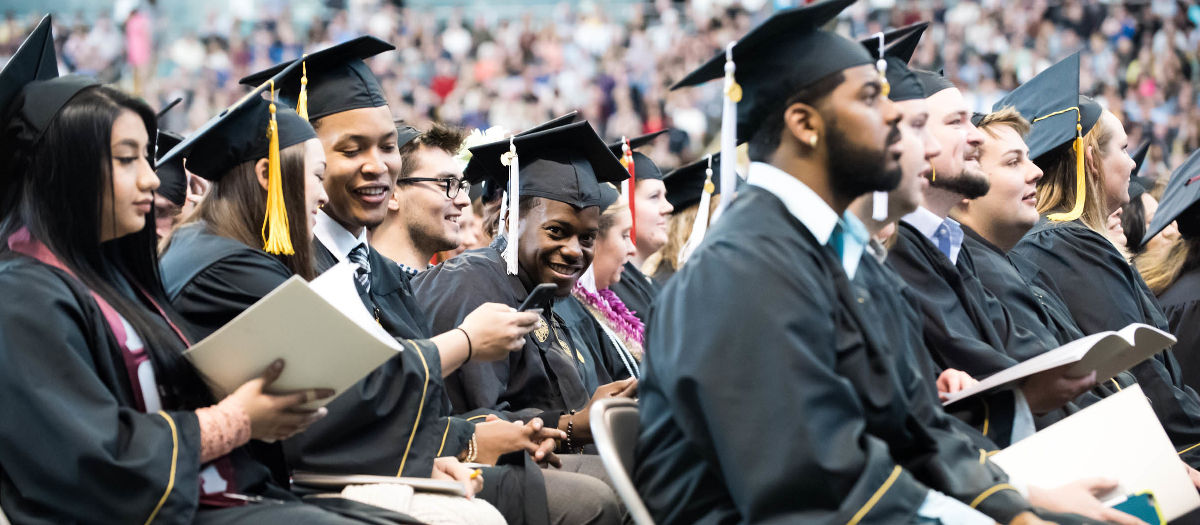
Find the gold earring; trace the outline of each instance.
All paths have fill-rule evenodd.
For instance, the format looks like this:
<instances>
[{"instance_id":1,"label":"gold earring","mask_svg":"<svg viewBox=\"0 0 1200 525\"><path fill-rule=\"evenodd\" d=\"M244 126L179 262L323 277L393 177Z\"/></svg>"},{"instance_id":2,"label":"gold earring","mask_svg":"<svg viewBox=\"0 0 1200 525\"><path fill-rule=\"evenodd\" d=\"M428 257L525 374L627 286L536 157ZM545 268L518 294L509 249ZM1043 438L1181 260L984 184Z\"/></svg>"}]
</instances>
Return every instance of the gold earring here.
<instances>
[{"instance_id":1,"label":"gold earring","mask_svg":"<svg viewBox=\"0 0 1200 525\"><path fill-rule=\"evenodd\" d=\"M817 144L819 139L818 135L814 133L814 134L809 137L808 143L810 147L816 147Z\"/></svg>"}]
</instances>

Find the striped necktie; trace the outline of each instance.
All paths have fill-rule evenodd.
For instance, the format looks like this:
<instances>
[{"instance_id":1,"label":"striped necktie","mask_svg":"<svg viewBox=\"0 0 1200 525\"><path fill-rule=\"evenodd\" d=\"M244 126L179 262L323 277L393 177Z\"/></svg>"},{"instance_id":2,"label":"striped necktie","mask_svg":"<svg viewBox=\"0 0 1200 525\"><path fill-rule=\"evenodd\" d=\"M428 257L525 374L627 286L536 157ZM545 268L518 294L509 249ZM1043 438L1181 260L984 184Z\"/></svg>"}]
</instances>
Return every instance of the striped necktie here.
<instances>
[{"instance_id":1,"label":"striped necktie","mask_svg":"<svg viewBox=\"0 0 1200 525\"><path fill-rule=\"evenodd\" d=\"M357 265L356 280L361 292L365 294L370 294L370 263L368 257L368 248L365 243L360 243L348 255L349 260Z\"/></svg>"}]
</instances>

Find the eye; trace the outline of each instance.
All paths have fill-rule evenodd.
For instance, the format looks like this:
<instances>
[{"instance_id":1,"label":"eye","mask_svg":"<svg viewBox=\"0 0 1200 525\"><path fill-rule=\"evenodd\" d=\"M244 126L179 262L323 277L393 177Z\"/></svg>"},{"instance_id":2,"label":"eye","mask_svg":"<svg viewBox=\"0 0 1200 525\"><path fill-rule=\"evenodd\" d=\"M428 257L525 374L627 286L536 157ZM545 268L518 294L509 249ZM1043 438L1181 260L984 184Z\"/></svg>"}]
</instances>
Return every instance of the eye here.
<instances>
[{"instance_id":1,"label":"eye","mask_svg":"<svg viewBox=\"0 0 1200 525\"><path fill-rule=\"evenodd\" d=\"M553 236L558 237L562 236L563 232L562 228L555 226L549 226L544 229Z\"/></svg>"},{"instance_id":2,"label":"eye","mask_svg":"<svg viewBox=\"0 0 1200 525\"><path fill-rule=\"evenodd\" d=\"M344 149L339 152L346 157L353 157L357 155L361 150L354 148L350 148L348 149Z\"/></svg>"},{"instance_id":3,"label":"eye","mask_svg":"<svg viewBox=\"0 0 1200 525\"><path fill-rule=\"evenodd\" d=\"M591 246L595 242L597 235L595 232L582 234L579 238L582 245Z\"/></svg>"},{"instance_id":4,"label":"eye","mask_svg":"<svg viewBox=\"0 0 1200 525\"><path fill-rule=\"evenodd\" d=\"M124 156L120 157L114 157L115 161L116 159L120 165L126 166L131 165L139 160L139 157L135 156Z\"/></svg>"},{"instance_id":5,"label":"eye","mask_svg":"<svg viewBox=\"0 0 1200 525\"><path fill-rule=\"evenodd\" d=\"M397 147L395 143L388 143L381 146L380 147L381 150L385 152L390 152L394 151Z\"/></svg>"}]
</instances>

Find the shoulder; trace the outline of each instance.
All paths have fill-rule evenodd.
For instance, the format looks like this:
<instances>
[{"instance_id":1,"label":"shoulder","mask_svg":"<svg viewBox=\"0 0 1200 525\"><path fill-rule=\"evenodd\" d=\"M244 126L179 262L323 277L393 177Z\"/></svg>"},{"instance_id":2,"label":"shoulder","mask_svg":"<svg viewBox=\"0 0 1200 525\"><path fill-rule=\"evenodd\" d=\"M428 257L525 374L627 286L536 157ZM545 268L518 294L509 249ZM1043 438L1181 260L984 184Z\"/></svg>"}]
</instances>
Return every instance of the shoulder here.
<instances>
[{"instance_id":1,"label":"shoulder","mask_svg":"<svg viewBox=\"0 0 1200 525\"><path fill-rule=\"evenodd\" d=\"M7 256L0 260L0 288L10 300L0 306L0 324L14 323L25 326L42 326L53 325L55 330L61 330L64 324L71 322L81 325L86 324L85 318L98 310L84 285L64 272L24 256Z\"/></svg>"},{"instance_id":2,"label":"shoulder","mask_svg":"<svg viewBox=\"0 0 1200 525\"><path fill-rule=\"evenodd\" d=\"M1185 272L1177 278L1173 284L1158 297L1160 303L1165 310L1189 307L1194 307L1200 303L1200 269Z\"/></svg>"}]
</instances>

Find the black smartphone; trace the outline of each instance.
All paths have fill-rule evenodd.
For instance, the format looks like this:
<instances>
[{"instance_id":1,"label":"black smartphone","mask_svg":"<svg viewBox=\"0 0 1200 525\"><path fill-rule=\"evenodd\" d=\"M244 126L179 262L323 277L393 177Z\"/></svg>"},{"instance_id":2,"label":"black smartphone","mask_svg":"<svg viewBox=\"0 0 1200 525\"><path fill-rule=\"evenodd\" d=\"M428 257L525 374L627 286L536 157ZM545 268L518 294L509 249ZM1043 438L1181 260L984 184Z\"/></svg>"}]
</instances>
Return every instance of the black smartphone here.
<instances>
[{"instance_id":1,"label":"black smartphone","mask_svg":"<svg viewBox=\"0 0 1200 525\"><path fill-rule=\"evenodd\" d=\"M548 283L537 285L517 309L522 312L533 309L545 309L549 307L557 290L557 285Z\"/></svg>"}]
</instances>

